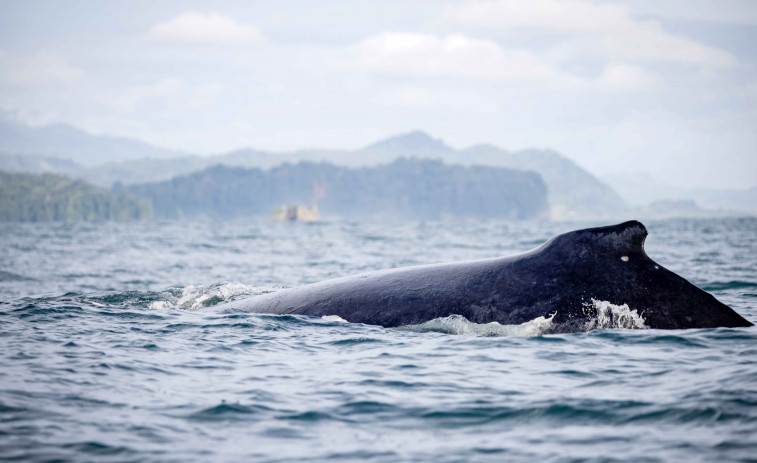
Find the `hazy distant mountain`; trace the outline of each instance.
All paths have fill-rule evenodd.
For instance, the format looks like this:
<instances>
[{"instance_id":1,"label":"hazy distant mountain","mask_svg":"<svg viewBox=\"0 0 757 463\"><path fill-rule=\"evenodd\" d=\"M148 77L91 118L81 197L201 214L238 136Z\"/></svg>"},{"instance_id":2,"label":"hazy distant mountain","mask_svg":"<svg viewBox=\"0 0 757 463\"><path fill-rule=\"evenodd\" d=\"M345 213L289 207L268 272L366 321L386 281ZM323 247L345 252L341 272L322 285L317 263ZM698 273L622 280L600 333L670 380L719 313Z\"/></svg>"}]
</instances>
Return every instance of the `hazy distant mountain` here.
<instances>
[{"instance_id":1,"label":"hazy distant mountain","mask_svg":"<svg viewBox=\"0 0 757 463\"><path fill-rule=\"evenodd\" d=\"M271 168L284 162L279 154L247 149L216 156L185 156L168 159L140 159L116 163L108 163L81 170L75 175L101 187L108 187L119 182L126 185L131 184L160 181L202 170L213 165L221 164L230 166Z\"/></svg>"},{"instance_id":2,"label":"hazy distant mountain","mask_svg":"<svg viewBox=\"0 0 757 463\"><path fill-rule=\"evenodd\" d=\"M76 176L101 187L109 188L116 183L129 184L164 180L204 169L212 163L211 159L198 156L184 156L170 159L139 159L116 163L103 164L79 170Z\"/></svg>"},{"instance_id":3,"label":"hazy distant mountain","mask_svg":"<svg viewBox=\"0 0 757 463\"><path fill-rule=\"evenodd\" d=\"M69 175L76 175L82 170L82 166L70 160L57 158L31 155L16 155L0 153L0 168L7 172L36 173L57 173Z\"/></svg>"},{"instance_id":4,"label":"hazy distant mountain","mask_svg":"<svg viewBox=\"0 0 757 463\"><path fill-rule=\"evenodd\" d=\"M435 219L443 217L492 217L518 219L543 217L547 212L546 188L540 176L534 173L501 168L474 166L470 167L445 165L440 161L401 158L390 164L375 167L347 168L325 163L302 162L296 165L286 164L268 170L235 168L219 165L189 175L158 183L134 185L127 188L131 193L151 200L157 216L169 218L200 216L219 218L271 214L277 206L292 204L309 205L316 199L323 217L400 217L418 219Z\"/></svg>"},{"instance_id":5,"label":"hazy distant mountain","mask_svg":"<svg viewBox=\"0 0 757 463\"><path fill-rule=\"evenodd\" d=\"M686 196L706 208L728 211L742 211L757 215L757 186L748 189L738 190L695 189L689 190Z\"/></svg>"},{"instance_id":6,"label":"hazy distant mountain","mask_svg":"<svg viewBox=\"0 0 757 463\"><path fill-rule=\"evenodd\" d=\"M707 211L701 208L692 200L656 200L644 206L638 206L634 208L635 213L634 216L641 220L646 220L662 218L669 218L702 217L707 215Z\"/></svg>"},{"instance_id":7,"label":"hazy distant mountain","mask_svg":"<svg viewBox=\"0 0 757 463\"><path fill-rule=\"evenodd\" d=\"M416 131L385 139L355 152L321 152L319 156L310 156L308 160L335 162L340 164L358 166L379 164L389 162L401 156L425 159L440 159L447 163L467 165L485 165L537 172L542 176L549 190L549 199L552 218L561 219L595 217L622 216L628 209L622 198L609 186L601 181L569 159L552 150L528 150L509 152L491 145L479 145L463 150L456 150L420 131Z\"/></svg>"},{"instance_id":8,"label":"hazy distant mountain","mask_svg":"<svg viewBox=\"0 0 757 463\"><path fill-rule=\"evenodd\" d=\"M268 169L286 162L327 162L343 166L363 167L387 164L401 157L424 159L438 159L450 164L497 166L537 172L543 177L548 188L551 217L557 219L623 216L627 210L625 203L615 191L572 161L556 152L548 150L529 150L509 152L490 145L479 145L463 150L456 150L423 132L415 131L384 139L359 150L302 150L291 152L270 152L247 149L209 157L183 155L131 140L112 137L93 136L66 126L54 126L37 129L5 123L0 125L0 136L5 131L15 135L0 139L0 151L5 146L15 146L18 152L21 145L13 140L24 140L25 151L72 158L86 167L76 170L62 167L57 171L67 173L104 187L120 182L125 185L166 180L198 171L217 164ZM47 144L43 141L55 139L55 143ZM107 156L100 156L95 154L112 153ZM68 156L55 153L66 152Z\"/></svg>"},{"instance_id":9,"label":"hazy distant mountain","mask_svg":"<svg viewBox=\"0 0 757 463\"><path fill-rule=\"evenodd\" d=\"M441 140L433 138L421 131L416 131L389 138L370 145L351 154L352 160L349 164L360 165L366 165L387 163L400 157L413 157L423 159L440 159L446 162L459 163L460 159L456 151L444 144Z\"/></svg>"},{"instance_id":10,"label":"hazy distant mountain","mask_svg":"<svg viewBox=\"0 0 757 463\"><path fill-rule=\"evenodd\" d=\"M442 152L453 152L454 150L446 145L439 139L435 139L431 137L423 131L414 131L385 139L374 143L362 149L363 152L380 152L394 154L400 153L401 157L411 154L415 156L424 153L435 155Z\"/></svg>"},{"instance_id":11,"label":"hazy distant mountain","mask_svg":"<svg viewBox=\"0 0 757 463\"><path fill-rule=\"evenodd\" d=\"M747 189L722 189L682 188L669 185L643 173L605 175L606 181L611 184L628 203L634 206L646 206L654 202L673 200L686 200L693 201L702 208L705 215L709 212L740 213L757 214L757 186Z\"/></svg>"},{"instance_id":12,"label":"hazy distant mountain","mask_svg":"<svg viewBox=\"0 0 757 463\"><path fill-rule=\"evenodd\" d=\"M604 183L569 159L554 151L533 149L514 152L508 152L490 145L478 145L459 152L465 163L485 164L538 172L543 178L548 187L552 218L559 219L590 217L621 217L627 210L627 206L621 197L611 187Z\"/></svg>"},{"instance_id":13,"label":"hazy distant mountain","mask_svg":"<svg viewBox=\"0 0 757 463\"><path fill-rule=\"evenodd\" d=\"M250 149L243 149L207 158L215 164L222 164L243 167L249 167L270 168L281 164L286 161L290 160L289 158L295 156L284 153L279 153Z\"/></svg>"},{"instance_id":14,"label":"hazy distant mountain","mask_svg":"<svg viewBox=\"0 0 757 463\"><path fill-rule=\"evenodd\" d=\"M119 162L143 158L169 158L184 155L180 152L158 147L133 139L101 135L94 135L67 125L59 124L40 127L31 127L0 117L0 152L11 154L28 154L46 157L53 157L70 160L84 166L91 166L111 162Z\"/></svg>"}]
</instances>

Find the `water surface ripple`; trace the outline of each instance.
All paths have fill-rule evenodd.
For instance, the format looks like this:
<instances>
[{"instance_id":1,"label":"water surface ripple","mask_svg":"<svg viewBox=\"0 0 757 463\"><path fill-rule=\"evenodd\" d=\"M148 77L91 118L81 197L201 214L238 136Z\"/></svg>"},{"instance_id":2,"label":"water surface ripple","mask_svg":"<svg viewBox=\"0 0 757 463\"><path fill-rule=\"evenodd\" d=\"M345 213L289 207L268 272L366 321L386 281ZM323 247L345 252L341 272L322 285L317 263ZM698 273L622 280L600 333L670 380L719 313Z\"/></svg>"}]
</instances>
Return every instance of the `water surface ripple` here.
<instances>
[{"instance_id":1,"label":"water surface ripple","mask_svg":"<svg viewBox=\"0 0 757 463\"><path fill-rule=\"evenodd\" d=\"M308 317L198 311L219 302L351 273L395 266L490 257L524 251L559 232L587 225L459 221L400 223L333 223L281 225L252 220L223 223L53 224L0 224L0 388L0 460L23 461L388 461L754 461L757 450L757 329L657 330L601 330L563 335L527 336L474 336L376 327ZM757 219L659 221L649 223L648 255L707 290L752 321L757 321Z\"/></svg>"}]
</instances>

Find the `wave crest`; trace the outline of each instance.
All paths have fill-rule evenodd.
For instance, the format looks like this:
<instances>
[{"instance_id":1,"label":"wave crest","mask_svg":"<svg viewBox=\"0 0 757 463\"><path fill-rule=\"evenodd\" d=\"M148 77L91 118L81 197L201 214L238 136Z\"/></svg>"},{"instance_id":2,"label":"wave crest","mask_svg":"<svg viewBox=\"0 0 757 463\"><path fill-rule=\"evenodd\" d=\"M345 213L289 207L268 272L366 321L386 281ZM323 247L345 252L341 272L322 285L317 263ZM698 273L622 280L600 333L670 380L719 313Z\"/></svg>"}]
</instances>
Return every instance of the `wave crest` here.
<instances>
[{"instance_id":1,"label":"wave crest","mask_svg":"<svg viewBox=\"0 0 757 463\"><path fill-rule=\"evenodd\" d=\"M596 316L589 319L586 324L586 331L597 329L648 329L649 327L645 325L645 318L635 310L631 310L627 304L618 305L592 298L590 303L584 304L589 308L596 310Z\"/></svg>"},{"instance_id":2,"label":"wave crest","mask_svg":"<svg viewBox=\"0 0 757 463\"><path fill-rule=\"evenodd\" d=\"M461 315L452 315L431 320L420 324L403 326L398 329L416 332L437 332L457 335L491 337L533 337L547 334L563 332L559 324L554 322L556 313L548 317L542 316L518 325L503 325L497 322L492 322L484 324L473 323ZM572 326L570 331L588 331L600 329L648 329L643 316L625 304L617 305L607 301L591 299L591 303L585 304L588 318L584 324L583 329Z\"/></svg>"},{"instance_id":3,"label":"wave crest","mask_svg":"<svg viewBox=\"0 0 757 463\"><path fill-rule=\"evenodd\" d=\"M267 293L273 291L273 288L263 288L236 282L227 282L204 286L189 285L181 289L181 293L178 297L169 292L166 292L167 300L159 300L151 302L147 307L151 309L166 309L175 308L192 311L207 307L213 306L241 295L257 295Z\"/></svg>"},{"instance_id":4,"label":"wave crest","mask_svg":"<svg viewBox=\"0 0 757 463\"><path fill-rule=\"evenodd\" d=\"M533 320L517 325L503 325L497 322L492 322L484 324L473 323L463 316L457 314L434 319L421 324L403 326L398 329L416 332L438 332L450 334L469 336L498 337L533 337L549 333L552 329L554 314L549 317L538 317Z\"/></svg>"}]
</instances>

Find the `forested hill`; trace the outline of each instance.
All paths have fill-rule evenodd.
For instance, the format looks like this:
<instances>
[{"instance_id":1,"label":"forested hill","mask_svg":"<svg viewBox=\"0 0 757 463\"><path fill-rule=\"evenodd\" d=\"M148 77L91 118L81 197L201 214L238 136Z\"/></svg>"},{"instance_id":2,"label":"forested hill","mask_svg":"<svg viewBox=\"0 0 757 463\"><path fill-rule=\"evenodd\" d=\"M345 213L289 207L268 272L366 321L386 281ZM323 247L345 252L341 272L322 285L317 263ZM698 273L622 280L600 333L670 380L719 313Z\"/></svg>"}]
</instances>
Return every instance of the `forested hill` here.
<instances>
[{"instance_id":1,"label":"forested hill","mask_svg":"<svg viewBox=\"0 0 757 463\"><path fill-rule=\"evenodd\" d=\"M149 201L128 195L118 195L78 180L73 180L62 175L52 174L37 175L33 174L9 173L0 171L0 222L21 221L21 222L99 220L126 220L152 218L152 211Z\"/></svg>"},{"instance_id":2,"label":"forested hill","mask_svg":"<svg viewBox=\"0 0 757 463\"><path fill-rule=\"evenodd\" d=\"M0 164L4 170L35 173L54 172L76 177L101 187L110 188L117 183L128 185L166 181L175 177L189 175L219 164L235 167L269 169L287 162L326 162L341 166L355 168L373 167L389 163L401 157L440 160L448 164L481 165L537 172L547 185L551 219L570 219L625 216L629 208L612 187L602 182L571 160L549 149L509 151L490 145L478 145L462 150L455 149L421 131L413 131L381 140L359 149L306 149L288 152L276 152L246 149L210 156L191 155L164 149L134 140L89 134L69 126L28 127L4 117L0 110Z\"/></svg>"},{"instance_id":3,"label":"forested hill","mask_svg":"<svg viewBox=\"0 0 757 463\"><path fill-rule=\"evenodd\" d=\"M447 165L439 161L401 158L390 164L372 167L348 168L325 163L302 162L294 165L287 163L269 170L215 166L202 171L163 182L142 184L125 187L132 193L152 201L156 216L168 218L200 216L224 218L270 214L277 206L290 204L311 205L315 199L323 217L398 217L428 219L447 217L494 217L520 219L543 217L548 213L547 189L541 177L536 173L494 167Z\"/></svg>"}]
</instances>

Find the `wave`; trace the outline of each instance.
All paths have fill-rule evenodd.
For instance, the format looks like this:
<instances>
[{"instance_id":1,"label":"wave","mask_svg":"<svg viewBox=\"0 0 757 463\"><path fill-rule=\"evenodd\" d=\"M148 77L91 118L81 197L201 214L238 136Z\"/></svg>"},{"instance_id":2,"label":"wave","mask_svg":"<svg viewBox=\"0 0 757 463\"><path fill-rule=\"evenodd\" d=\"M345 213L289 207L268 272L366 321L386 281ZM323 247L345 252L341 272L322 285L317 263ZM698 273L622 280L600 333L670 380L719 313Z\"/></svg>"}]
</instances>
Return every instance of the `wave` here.
<instances>
[{"instance_id":1,"label":"wave","mask_svg":"<svg viewBox=\"0 0 757 463\"><path fill-rule=\"evenodd\" d=\"M554 319L557 313L547 317L542 316L521 324L513 325L503 325L495 321L484 324L475 323L460 315L452 315L431 320L421 324L401 326L397 329L416 332L437 332L456 335L488 337L534 337L561 332L559 325ZM645 319L635 310L630 309L627 304L618 305L592 298L591 303L586 303L587 313L596 313L587 319L581 331L588 331L602 329L649 329L645 324Z\"/></svg>"},{"instance_id":2,"label":"wave","mask_svg":"<svg viewBox=\"0 0 757 463\"><path fill-rule=\"evenodd\" d=\"M717 291L735 289L744 289L757 287L757 283L746 281L733 280L731 281L724 282L719 281L707 283L701 288L706 291Z\"/></svg>"},{"instance_id":3,"label":"wave","mask_svg":"<svg viewBox=\"0 0 757 463\"><path fill-rule=\"evenodd\" d=\"M525 323L517 325L503 325L495 321L484 324L475 323L460 315L452 315L431 320L421 324L401 326L397 329L416 332L438 332L450 334L469 336L500 337L531 337L543 335L552 331L554 315L547 317L540 317Z\"/></svg>"},{"instance_id":4,"label":"wave","mask_svg":"<svg viewBox=\"0 0 757 463\"><path fill-rule=\"evenodd\" d=\"M227 282L204 286L199 286L191 285L181 288L181 294L176 296L175 292L167 291L165 293L166 299L152 301L147 308L156 309L164 309L175 308L192 311L207 307L213 306L230 300L238 296L257 295L274 291L275 288L258 287L236 282Z\"/></svg>"},{"instance_id":5,"label":"wave","mask_svg":"<svg viewBox=\"0 0 757 463\"><path fill-rule=\"evenodd\" d=\"M587 321L585 331L589 331L597 329L649 329L645 324L645 320L642 315L638 314L637 310L631 310L627 304L617 305L611 303L607 301L603 301L591 298L591 303L585 304L585 307L596 310L596 316L592 317Z\"/></svg>"},{"instance_id":6,"label":"wave","mask_svg":"<svg viewBox=\"0 0 757 463\"><path fill-rule=\"evenodd\" d=\"M35 281L35 279L22 275L7 271L0 270L0 282L12 282L31 281Z\"/></svg>"},{"instance_id":7,"label":"wave","mask_svg":"<svg viewBox=\"0 0 757 463\"><path fill-rule=\"evenodd\" d=\"M136 290L120 291L96 295L84 295L73 293L66 293L65 297L53 298L58 301L80 300L84 303L101 308L114 307L136 307L160 310L161 309L179 309L192 311L222 303L240 296L257 295L275 291L277 288L260 287L237 282L224 282L208 285L191 285L184 287L174 287L161 290Z\"/></svg>"},{"instance_id":8,"label":"wave","mask_svg":"<svg viewBox=\"0 0 757 463\"><path fill-rule=\"evenodd\" d=\"M576 326L573 322L568 330L554 319L560 310L549 316L542 316L521 324L504 325L495 321L483 324L471 322L463 316L455 314L445 317L438 318L419 324L402 326L398 329L417 332L437 332L456 335L488 337L532 337L563 332L586 331L601 329L647 329L643 316L625 304L617 305L607 301L592 299L590 303L585 304L587 318L583 325ZM195 311L229 301L241 296L253 296L272 292L280 289L249 285L238 282L224 282L207 285L191 285L181 288L170 288L160 291L128 291L112 293L104 296L83 298L86 302L98 307L127 306L137 306L155 310L176 309ZM338 323L348 323L348 321L336 315L319 317L325 322Z\"/></svg>"}]
</instances>

